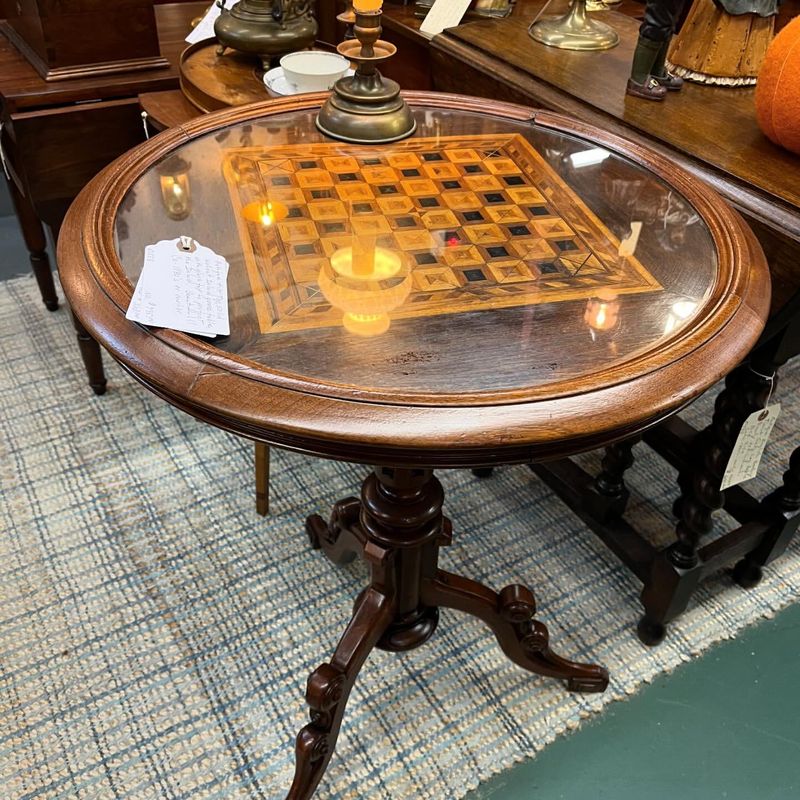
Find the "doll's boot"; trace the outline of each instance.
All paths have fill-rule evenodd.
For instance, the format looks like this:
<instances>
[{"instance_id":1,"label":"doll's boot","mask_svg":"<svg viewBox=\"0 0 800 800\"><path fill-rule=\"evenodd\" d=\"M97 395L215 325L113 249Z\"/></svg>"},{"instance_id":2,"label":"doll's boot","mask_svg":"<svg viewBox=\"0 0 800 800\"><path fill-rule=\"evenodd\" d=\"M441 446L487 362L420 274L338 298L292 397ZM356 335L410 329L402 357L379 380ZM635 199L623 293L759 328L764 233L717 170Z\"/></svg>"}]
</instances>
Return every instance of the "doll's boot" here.
<instances>
[{"instance_id":1,"label":"doll's boot","mask_svg":"<svg viewBox=\"0 0 800 800\"><path fill-rule=\"evenodd\" d=\"M659 101L664 99L667 89L659 83L652 73L653 68L662 47L662 43L639 36L633 59L631 75L627 83L626 94L645 99Z\"/></svg>"},{"instance_id":2,"label":"doll's boot","mask_svg":"<svg viewBox=\"0 0 800 800\"><path fill-rule=\"evenodd\" d=\"M684 83L683 79L670 73L666 67L666 59L671 39L663 43L659 50L652 68L651 75L655 81L669 91L678 91L682 88Z\"/></svg>"}]
</instances>

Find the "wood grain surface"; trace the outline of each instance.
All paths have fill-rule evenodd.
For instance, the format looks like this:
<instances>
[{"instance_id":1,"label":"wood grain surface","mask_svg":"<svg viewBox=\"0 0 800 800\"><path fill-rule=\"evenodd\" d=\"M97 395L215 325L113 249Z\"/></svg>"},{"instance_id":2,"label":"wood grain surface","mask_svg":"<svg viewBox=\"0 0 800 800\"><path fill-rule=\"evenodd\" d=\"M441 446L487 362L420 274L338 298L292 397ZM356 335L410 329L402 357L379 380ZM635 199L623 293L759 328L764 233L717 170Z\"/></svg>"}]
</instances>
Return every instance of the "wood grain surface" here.
<instances>
[{"instance_id":1,"label":"wood grain surface","mask_svg":"<svg viewBox=\"0 0 800 800\"><path fill-rule=\"evenodd\" d=\"M187 2L155 6L155 13L161 54L169 61L169 67L124 74L115 74L64 81L45 81L8 40L0 36L0 95L7 113L68 103L135 96L142 92L176 88L178 80L178 56L186 46L184 39L189 29L189 20L203 13L209 4L204 2Z\"/></svg>"}]
</instances>

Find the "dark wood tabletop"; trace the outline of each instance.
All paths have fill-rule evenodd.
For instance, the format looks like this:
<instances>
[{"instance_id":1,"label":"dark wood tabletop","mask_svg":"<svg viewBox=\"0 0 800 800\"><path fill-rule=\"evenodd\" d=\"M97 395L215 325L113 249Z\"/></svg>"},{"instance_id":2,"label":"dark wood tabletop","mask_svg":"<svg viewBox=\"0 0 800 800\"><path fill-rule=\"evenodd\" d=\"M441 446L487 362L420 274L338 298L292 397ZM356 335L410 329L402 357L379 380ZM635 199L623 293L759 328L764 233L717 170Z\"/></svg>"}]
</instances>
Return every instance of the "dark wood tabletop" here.
<instances>
[{"instance_id":1,"label":"dark wood tabletop","mask_svg":"<svg viewBox=\"0 0 800 800\"><path fill-rule=\"evenodd\" d=\"M413 138L392 146L363 149L325 141L313 125L321 96L310 95L212 114L166 132L118 160L93 181L73 207L59 243L59 270L76 314L117 359L154 390L207 421L269 443L345 459L453 465L523 461L597 446L645 428L697 396L743 358L764 327L770 284L763 255L748 229L717 195L665 160L596 129L543 112L473 99L413 93L420 128ZM124 320L146 243L191 235L229 260L231 336L214 345L174 331L148 329ZM407 266L408 294L390 313L389 331L371 337L346 330L340 306L319 294L333 251L351 242L354 232L397 252ZM180 156L192 186L192 213L178 222L163 211L161 181L167 156ZM266 199L283 205L287 215L271 231L248 220L247 208ZM643 224L634 255L619 255L634 220Z\"/></svg>"}]
</instances>

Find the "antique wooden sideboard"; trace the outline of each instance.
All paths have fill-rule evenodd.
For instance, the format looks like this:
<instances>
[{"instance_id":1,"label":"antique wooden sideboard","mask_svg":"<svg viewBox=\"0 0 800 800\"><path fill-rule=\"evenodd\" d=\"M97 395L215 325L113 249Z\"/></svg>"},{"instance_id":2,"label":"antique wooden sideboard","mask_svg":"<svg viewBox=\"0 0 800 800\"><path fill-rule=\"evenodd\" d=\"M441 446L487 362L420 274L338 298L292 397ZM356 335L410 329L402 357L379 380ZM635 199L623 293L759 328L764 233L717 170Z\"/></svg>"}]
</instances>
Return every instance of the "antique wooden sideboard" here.
<instances>
[{"instance_id":1,"label":"antique wooden sideboard","mask_svg":"<svg viewBox=\"0 0 800 800\"><path fill-rule=\"evenodd\" d=\"M0 138L10 179L11 194L44 303L52 311L59 306L52 278L43 223L50 226L56 238L67 208L89 179L112 160L144 139L137 98L141 91L172 88L178 86L177 61L190 21L207 6L203 3L177 3L157 6L156 15L161 53L169 60L169 66L156 69L47 82L7 38L0 37L0 120L3 134ZM99 395L106 389L99 348L80 325L76 324L81 351L92 388Z\"/></svg>"}]
</instances>

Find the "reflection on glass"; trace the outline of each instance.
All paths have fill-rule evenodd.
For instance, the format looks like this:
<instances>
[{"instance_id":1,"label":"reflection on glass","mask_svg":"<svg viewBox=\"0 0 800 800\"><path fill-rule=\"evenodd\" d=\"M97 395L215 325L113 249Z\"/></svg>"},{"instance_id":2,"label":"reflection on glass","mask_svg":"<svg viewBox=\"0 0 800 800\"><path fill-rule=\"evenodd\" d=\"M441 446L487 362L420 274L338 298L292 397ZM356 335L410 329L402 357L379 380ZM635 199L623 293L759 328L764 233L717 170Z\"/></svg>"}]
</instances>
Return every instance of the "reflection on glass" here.
<instances>
[{"instance_id":1,"label":"reflection on glass","mask_svg":"<svg viewBox=\"0 0 800 800\"><path fill-rule=\"evenodd\" d=\"M584 320L591 330L593 336L597 332L614 330L619 323L620 302L616 294L612 290L602 289L597 292L596 296L589 299L584 314Z\"/></svg>"},{"instance_id":2,"label":"reflection on glass","mask_svg":"<svg viewBox=\"0 0 800 800\"><path fill-rule=\"evenodd\" d=\"M597 373L654 349L689 328L716 285L718 257L713 237L690 201L646 169L592 141L531 123L461 111L444 111L426 107L417 110L418 134L388 147L354 147L322 138L315 125L316 108L273 116L191 139L172 154L191 163L191 232L164 212L160 178L177 176L179 170L150 169L132 188L117 217L118 247L127 275L137 278L147 244L189 232L230 261L231 336L216 346L272 368L329 382L370 385L389 390L468 392L535 386Z\"/></svg>"},{"instance_id":3,"label":"reflection on glass","mask_svg":"<svg viewBox=\"0 0 800 800\"><path fill-rule=\"evenodd\" d=\"M579 168L596 165L602 163L610 154L607 150L600 148L593 148L588 150L585 150L570 154L569 158L574 168Z\"/></svg>"},{"instance_id":4,"label":"reflection on glass","mask_svg":"<svg viewBox=\"0 0 800 800\"><path fill-rule=\"evenodd\" d=\"M400 306L408 296L411 288L410 272L401 253L374 245L354 242L354 246L340 249L333 253L329 262L323 265L319 275L319 287L326 299L334 306L344 311L342 322L345 329L354 334L366 337L379 335L387 331L390 325L389 312Z\"/></svg>"},{"instance_id":5,"label":"reflection on glass","mask_svg":"<svg viewBox=\"0 0 800 800\"><path fill-rule=\"evenodd\" d=\"M278 201L266 201L262 202L253 202L248 204L242 209L242 213L245 219L251 222L255 222L267 227L286 218L288 214L288 209L286 205Z\"/></svg>"},{"instance_id":6,"label":"reflection on glass","mask_svg":"<svg viewBox=\"0 0 800 800\"><path fill-rule=\"evenodd\" d=\"M159 167L162 204L169 218L175 220L185 220L191 212L191 196L188 172L191 165L180 157L173 157L165 160Z\"/></svg>"},{"instance_id":7,"label":"reflection on glass","mask_svg":"<svg viewBox=\"0 0 800 800\"><path fill-rule=\"evenodd\" d=\"M698 303L694 301L684 299L676 302L672 305L666 319L664 330L664 334L670 334L678 328L682 326L684 322L690 318L698 307Z\"/></svg>"},{"instance_id":8,"label":"reflection on glass","mask_svg":"<svg viewBox=\"0 0 800 800\"><path fill-rule=\"evenodd\" d=\"M628 257L634 255L637 247L642 228L642 222L633 220L630 224L630 233L621 240L618 250L618 254L623 257Z\"/></svg>"}]
</instances>

